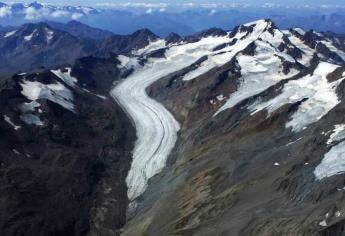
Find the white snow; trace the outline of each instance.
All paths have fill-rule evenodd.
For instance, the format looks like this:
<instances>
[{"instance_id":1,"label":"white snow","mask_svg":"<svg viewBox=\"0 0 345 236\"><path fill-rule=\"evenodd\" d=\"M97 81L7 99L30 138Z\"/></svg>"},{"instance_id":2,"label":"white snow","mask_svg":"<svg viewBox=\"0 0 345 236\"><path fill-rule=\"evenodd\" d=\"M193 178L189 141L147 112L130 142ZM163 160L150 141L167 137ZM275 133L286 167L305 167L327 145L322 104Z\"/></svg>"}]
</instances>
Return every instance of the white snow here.
<instances>
[{"instance_id":1,"label":"white snow","mask_svg":"<svg viewBox=\"0 0 345 236\"><path fill-rule=\"evenodd\" d=\"M300 40L299 38L292 34L288 34L290 35L287 35L291 43L293 44L303 52L302 59L300 59L297 61L303 65L308 66L309 66L311 61L313 57L316 52L315 50L309 47Z\"/></svg>"},{"instance_id":2,"label":"white snow","mask_svg":"<svg viewBox=\"0 0 345 236\"><path fill-rule=\"evenodd\" d=\"M328 82L327 75L335 70L339 66L324 62L321 62L317 67L312 75L308 75L297 80L292 80L285 84L282 93L274 98L268 101L250 106L249 108L254 114L266 108L269 116L276 110L286 104L299 102L300 101L307 98L299 107L297 111L293 114L290 121L286 125L287 127L291 127L293 131L297 132L302 130L310 124L319 120L338 104L339 102L336 92L336 88L344 78L338 80L331 83Z\"/></svg>"},{"instance_id":3,"label":"white snow","mask_svg":"<svg viewBox=\"0 0 345 236\"><path fill-rule=\"evenodd\" d=\"M122 55L118 55L117 59L120 61L120 65L118 65L119 70L120 69L124 68L129 69L134 69L138 67L139 65L138 59L135 57L129 57Z\"/></svg>"},{"instance_id":4,"label":"white snow","mask_svg":"<svg viewBox=\"0 0 345 236\"><path fill-rule=\"evenodd\" d=\"M345 171L345 141L343 141L330 149L324 156L324 157L321 163L315 168L314 173L315 176L317 180L321 180L325 178L344 173Z\"/></svg>"},{"instance_id":5,"label":"white snow","mask_svg":"<svg viewBox=\"0 0 345 236\"><path fill-rule=\"evenodd\" d=\"M39 99L46 99L58 104L63 107L73 112L74 112L73 96L70 90L65 87L64 85L59 82L58 82L54 84L43 84L37 81L31 81L23 80L21 84L22 88L23 89L21 93L27 98L32 101L35 101Z\"/></svg>"},{"instance_id":6,"label":"white snow","mask_svg":"<svg viewBox=\"0 0 345 236\"><path fill-rule=\"evenodd\" d=\"M226 99L227 98L223 96L225 95L221 94L216 97L218 101L222 101Z\"/></svg>"},{"instance_id":7,"label":"white snow","mask_svg":"<svg viewBox=\"0 0 345 236\"><path fill-rule=\"evenodd\" d=\"M12 122L10 117L6 115L3 115L4 120L14 128L14 130L19 130L21 127L22 126L18 126L16 125Z\"/></svg>"},{"instance_id":8,"label":"white snow","mask_svg":"<svg viewBox=\"0 0 345 236\"><path fill-rule=\"evenodd\" d=\"M279 30L275 30L274 36L265 30L271 24L264 20L261 20L245 24L245 26L254 26L253 32L248 35L244 32L238 32L232 39L227 36L223 37L217 37L221 40L225 41L222 43L228 43L235 39L237 39L236 43L223 49L216 52L209 51L208 55L208 59L201 64L197 69L186 74L183 80L186 81L192 80L203 74L207 72L213 68L221 66L228 62L239 52L247 47L251 43L260 38L265 41L269 41L274 43L278 45L282 42L282 38L283 34ZM294 61L294 59L288 55L280 52L276 50L275 53L280 56L281 56L290 61ZM222 45L219 41L216 45ZM264 44L258 41L257 41L258 44ZM272 51L272 49L269 50Z\"/></svg>"},{"instance_id":9,"label":"white snow","mask_svg":"<svg viewBox=\"0 0 345 236\"><path fill-rule=\"evenodd\" d=\"M134 73L112 90L111 95L116 99L132 118L136 126L138 138L134 149L132 165L127 178L128 192L129 199L133 200L142 194L146 187L148 179L161 171L165 166L168 155L174 146L177 139L177 133L180 128L179 124L170 113L159 103L148 97L145 90L149 86L156 81L163 77L180 70L194 63L203 56L211 52L214 47L230 40L228 37L206 37L197 42L188 44L176 45L171 46L165 53L166 58L149 58L147 63L142 67L137 68ZM141 53L148 53L146 51Z\"/></svg>"},{"instance_id":10,"label":"white snow","mask_svg":"<svg viewBox=\"0 0 345 236\"><path fill-rule=\"evenodd\" d=\"M283 39L284 34L279 30L278 29L274 29L273 32L274 33L272 36L271 32L268 31L264 31L260 36L260 38L266 42L267 42L271 43L274 47L278 48L280 44L284 42Z\"/></svg>"},{"instance_id":11,"label":"white snow","mask_svg":"<svg viewBox=\"0 0 345 236\"><path fill-rule=\"evenodd\" d=\"M4 37L5 38L7 38L13 35L17 32L17 30L13 30L15 31L7 32Z\"/></svg>"},{"instance_id":12,"label":"white snow","mask_svg":"<svg viewBox=\"0 0 345 236\"><path fill-rule=\"evenodd\" d=\"M342 51L334 46L332 42L328 40L321 40L320 42L326 46L329 50L335 53L345 62L345 52Z\"/></svg>"},{"instance_id":13,"label":"white snow","mask_svg":"<svg viewBox=\"0 0 345 236\"><path fill-rule=\"evenodd\" d=\"M54 31L50 30L46 28L45 27L46 33L47 42L50 43L51 41L54 37Z\"/></svg>"},{"instance_id":14,"label":"white snow","mask_svg":"<svg viewBox=\"0 0 345 236\"><path fill-rule=\"evenodd\" d=\"M146 47L138 49L139 50L135 50L131 53L134 55L144 55L162 48L165 48L166 42L164 39L157 39L159 40L151 41L151 39L149 43Z\"/></svg>"},{"instance_id":15,"label":"white snow","mask_svg":"<svg viewBox=\"0 0 345 236\"><path fill-rule=\"evenodd\" d=\"M345 139L345 124L337 124L339 125L335 125L334 129L327 142L328 145L336 141L340 141L344 139Z\"/></svg>"},{"instance_id":16,"label":"white snow","mask_svg":"<svg viewBox=\"0 0 345 236\"><path fill-rule=\"evenodd\" d=\"M77 78L71 76L71 73L72 69L70 68L64 68L68 71L64 72L63 73L61 69L56 70L52 70L50 71L54 74L64 82L71 87L76 87L76 83L78 82Z\"/></svg>"},{"instance_id":17,"label":"white snow","mask_svg":"<svg viewBox=\"0 0 345 236\"><path fill-rule=\"evenodd\" d=\"M295 31L299 34L303 36L304 36L306 32L302 29L300 28L294 28Z\"/></svg>"},{"instance_id":18,"label":"white snow","mask_svg":"<svg viewBox=\"0 0 345 236\"><path fill-rule=\"evenodd\" d=\"M237 90L233 93L230 96L226 103L216 112L214 116L218 115L220 113L225 110L233 107L242 101L248 98L258 94L262 92L277 83L292 76L297 74L297 71L293 70L287 75L282 72L281 61L277 53L268 43L257 41L257 47L255 56L249 56L240 54L237 59L241 68L241 72L242 76L240 79L240 84Z\"/></svg>"},{"instance_id":19,"label":"white snow","mask_svg":"<svg viewBox=\"0 0 345 236\"><path fill-rule=\"evenodd\" d=\"M30 35L24 36L24 38L26 41L30 41L36 32L36 30L34 30Z\"/></svg>"},{"instance_id":20,"label":"white snow","mask_svg":"<svg viewBox=\"0 0 345 236\"><path fill-rule=\"evenodd\" d=\"M38 116L31 114L22 114L20 117L22 121L26 123L26 124L39 126L43 126L44 124L40 119Z\"/></svg>"},{"instance_id":21,"label":"white snow","mask_svg":"<svg viewBox=\"0 0 345 236\"><path fill-rule=\"evenodd\" d=\"M335 215L336 218L340 217L342 214L342 212L340 211L336 211L334 215Z\"/></svg>"},{"instance_id":22,"label":"white snow","mask_svg":"<svg viewBox=\"0 0 345 236\"><path fill-rule=\"evenodd\" d=\"M326 220L322 220L324 221L319 222L319 225L323 227L327 227L327 223Z\"/></svg>"}]
</instances>

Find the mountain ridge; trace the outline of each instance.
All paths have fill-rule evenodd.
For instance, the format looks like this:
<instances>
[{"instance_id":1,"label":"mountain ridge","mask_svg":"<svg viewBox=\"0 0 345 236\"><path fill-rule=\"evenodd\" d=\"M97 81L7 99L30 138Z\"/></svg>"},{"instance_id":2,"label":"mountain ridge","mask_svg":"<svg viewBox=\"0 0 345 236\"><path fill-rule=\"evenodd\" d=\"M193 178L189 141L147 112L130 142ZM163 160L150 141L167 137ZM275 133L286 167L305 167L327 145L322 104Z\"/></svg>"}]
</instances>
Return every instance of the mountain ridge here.
<instances>
[{"instance_id":1,"label":"mountain ridge","mask_svg":"<svg viewBox=\"0 0 345 236\"><path fill-rule=\"evenodd\" d=\"M73 199L73 195L67 195L61 212L57 212L62 219L53 224L44 220L45 210L40 208L32 214L43 220L35 222L35 231L46 232L40 225L49 224L48 230L79 235L186 235L342 235L345 213L343 197L343 161L345 110L344 90L345 68L344 52L337 36L299 29L281 30L268 18L240 25L229 32L216 28L188 37L181 37L175 34L163 39L145 29L126 36L114 36L101 44L99 55L88 55L65 65L18 74L11 79L0 80L1 114L0 125L6 132L4 136L0 131L0 148L11 158L35 152L36 163L48 170L66 162L70 173L80 172L83 176L75 176L76 183L73 191L85 204L83 209ZM16 163L6 158L0 166L0 174L5 176L3 185L12 189L12 184L28 183L24 179L34 170L21 169L24 162L19 158ZM10 236L24 227L20 224L10 225L12 214L25 219L28 208L21 209L13 203L10 214L4 214L1 231ZM72 141L72 147L91 146L95 149L79 160L78 151L70 150L71 160L61 159L47 149L52 145L68 150ZM30 149L29 143L17 136L22 132L29 132L27 138L40 143L35 134L48 141L49 146L41 145L39 151ZM70 122L91 139L72 137ZM47 182L34 182L36 198L41 201L44 192L41 187ZM53 183L66 187L62 173ZM42 24L43 37L36 36L47 44L46 25ZM19 35L20 39L30 36L33 29L29 27L28 31ZM13 178L12 169L22 178ZM108 116L117 118L109 124ZM88 203L94 200L98 203L93 207ZM10 196L0 194L7 201ZM114 197L117 205L110 204ZM7 37L17 37L16 32ZM84 196L86 190L93 194ZM26 196L17 191L19 197ZM75 209L72 215L69 207ZM55 200L49 196L48 202ZM46 152L53 156L54 162ZM31 40L36 40L33 33Z\"/></svg>"}]
</instances>

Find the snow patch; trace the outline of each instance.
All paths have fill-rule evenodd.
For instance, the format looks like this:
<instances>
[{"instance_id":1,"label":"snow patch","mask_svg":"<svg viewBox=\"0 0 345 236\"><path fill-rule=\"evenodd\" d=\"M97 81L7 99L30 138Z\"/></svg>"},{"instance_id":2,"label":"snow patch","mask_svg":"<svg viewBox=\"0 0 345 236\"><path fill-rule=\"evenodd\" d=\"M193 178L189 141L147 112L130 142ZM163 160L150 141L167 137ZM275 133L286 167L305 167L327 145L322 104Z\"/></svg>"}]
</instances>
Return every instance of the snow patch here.
<instances>
[{"instance_id":1,"label":"snow patch","mask_svg":"<svg viewBox=\"0 0 345 236\"><path fill-rule=\"evenodd\" d=\"M3 116L3 117L6 122L14 128L15 131L16 129L16 131L20 129L21 127L22 126L18 126L16 125L12 122L10 117L6 115Z\"/></svg>"},{"instance_id":2,"label":"snow patch","mask_svg":"<svg viewBox=\"0 0 345 236\"><path fill-rule=\"evenodd\" d=\"M151 39L149 43L146 47L136 50L135 50L131 53L134 55L144 55L157 50L163 48L165 48L166 42L164 39L157 39L159 40L151 41Z\"/></svg>"},{"instance_id":3,"label":"snow patch","mask_svg":"<svg viewBox=\"0 0 345 236\"><path fill-rule=\"evenodd\" d=\"M30 41L33 37L36 32L36 30L34 30L30 35L24 36L24 40L26 41Z\"/></svg>"},{"instance_id":4,"label":"snow patch","mask_svg":"<svg viewBox=\"0 0 345 236\"><path fill-rule=\"evenodd\" d=\"M268 110L268 116L270 116L273 112L286 104L296 103L304 99L308 99L302 103L298 109L292 116L290 121L286 125L287 128L291 127L293 131L297 132L307 128L308 125L319 120L338 104L339 102L336 92L336 88L344 78L338 80L331 83L328 82L327 77L328 74L333 72L339 66L323 62L321 62L317 67L312 75L308 75L297 80L292 80L285 84L282 93L271 100L261 103L251 105L249 108L252 112L254 114L264 109Z\"/></svg>"},{"instance_id":5,"label":"snow patch","mask_svg":"<svg viewBox=\"0 0 345 236\"><path fill-rule=\"evenodd\" d=\"M5 38L6 38L10 37L16 33L17 31L18 30L13 30L15 31L7 32L4 37Z\"/></svg>"},{"instance_id":6,"label":"snow patch","mask_svg":"<svg viewBox=\"0 0 345 236\"><path fill-rule=\"evenodd\" d=\"M46 35L47 41L49 44L54 37L54 31L50 30L46 28L45 31L46 29Z\"/></svg>"},{"instance_id":7,"label":"snow patch","mask_svg":"<svg viewBox=\"0 0 345 236\"><path fill-rule=\"evenodd\" d=\"M51 72L59 78L69 86L72 87L76 87L76 83L78 82L77 78L71 76L71 73L72 69L70 68L66 68L67 71L63 73L61 69L57 70L51 70Z\"/></svg>"},{"instance_id":8,"label":"snow patch","mask_svg":"<svg viewBox=\"0 0 345 236\"><path fill-rule=\"evenodd\" d=\"M321 163L315 168L314 173L315 176L317 180L321 180L325 178L344 173L345 171L345 141L343 141L330 149L324 156L324 157Z\"/></svg>"},{"instance_id":9,"label":"snow patch","mask_svg":"<svg viewBox=\"0 0 345 236\"><path fill-rule=\"evenodd\" d=\"M120 61L120 65L118 65L119 70L120 69L124 68L129 69L134 69L138 67L139 65L138 59L135 57L129 57L122 55L118 55L117 59Z\"/></svg>"},{"instance_id":10,"label":"snow patch","mask_svg":"<svg viewBox=\"0 0 345 236\"><path fill-rule=\"evenodd\" d=\"M302 29L300 28L294 28L295 31L302 36L304 36L306 32Z\"/></svg>"},{"instance_id":11,"label":"snow patch","mask_svg":"<svg viewBox=\"0 0 345 236\"><path fill-rule=\"evenodd\" d=\"M330 136L330 137L327 142L328 145L334 142L343 140L344 138L345 140L345 124L337 124L339 125L335 125L334 130L333 130L331 135Z\"/></svg>"},{"instance_id":12,"label":"snow patch","mask_svg":"<svg viewBox=\"0 0 345 236\"><path fill-rule=\"evenodd\" d=\"M322 220L324 221L319 222L319 225L323 227L327 227L327 223L326 220Z\"/></svg>"},{"instance_id":13,"label":"snow patch","mask_svg":"<svg viewBox=\"0 0 345 236\"><path fill-rule=\"evenodd\" d=\"M58 104L63 107L73 112L74 112L73 96L70 90L65 87L64 85L59 82L58 82L54 84L43 84L37 81L30 81L24 80L19 84L23 87L21 88L23 89L21 93L27 98L32 101L35 101L39 99L46 99Z\"/></svg>"}]
</instances>

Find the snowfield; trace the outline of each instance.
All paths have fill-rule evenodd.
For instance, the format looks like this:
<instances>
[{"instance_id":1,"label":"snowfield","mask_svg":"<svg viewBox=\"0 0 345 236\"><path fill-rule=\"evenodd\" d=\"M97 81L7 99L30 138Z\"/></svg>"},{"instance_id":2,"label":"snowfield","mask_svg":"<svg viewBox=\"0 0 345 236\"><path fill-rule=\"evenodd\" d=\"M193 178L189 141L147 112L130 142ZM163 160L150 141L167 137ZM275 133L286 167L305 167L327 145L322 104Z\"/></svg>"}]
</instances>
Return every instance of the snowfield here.
<instances>
[{"instance_id":1,"label":"snowfield","mask_svg":"<svg viewBox=\"0 0 345 236\"><path fill-rule=\"evenodd\" d=\"M321 62L317 67L312 75L308 75L297 80L292 80L285 84L281 94L266 102L255 104L250 107L249 108L254 114L262 110L267 109L269 117L274 111L287 104L299 102L306 99L299 107L297 111L293 114L290 121L286 125L287 128L292 128L293 131L298 132L304 129L309 125L319 120L338 104L340 103L336 91L338 85L342 82L344 78L338 80L330 83L327 79L327 75L331 73L339 67L339 66L324 62Z\"/></svg>"},{"instance_id":2,"label":"snowfield","mask_svg":"<svg viewBox=\"0 0 345 236\"><path fill-rule=\"evenodd\" d=\"M58 104L63 107L73 112L74 112L74 109L73 96L72 92L59 82L57 82L54 84L43 84L37 81L33 81L23 80L21 84L22 89L21 93L28 99L32 101L35 101L39 99L46 99Z\"/></svg>"},{"instance_id":3,"label":"snowfield","mask_svg":"<svg viewBox=\"0 0 345 236\"><path fill-rule=\"evenodd\" d=\"M345 173L345 140L337 145L331 148L329 152L325 154L324 158L320 164L315 168L314 173L315 176L317 180L321 180L324 178L333 176L339 174Z\"/></svg>"}]
</instances>

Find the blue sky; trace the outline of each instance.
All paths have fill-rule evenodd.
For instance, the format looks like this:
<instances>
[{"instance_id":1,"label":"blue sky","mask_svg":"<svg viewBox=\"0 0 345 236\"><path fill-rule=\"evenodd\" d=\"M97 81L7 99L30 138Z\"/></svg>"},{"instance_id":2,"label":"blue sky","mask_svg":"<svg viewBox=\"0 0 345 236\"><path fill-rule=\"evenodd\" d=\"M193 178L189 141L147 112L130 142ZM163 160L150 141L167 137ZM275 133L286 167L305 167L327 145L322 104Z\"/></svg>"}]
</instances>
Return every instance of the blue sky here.
<instances>
[{"instance_id":1,"label":"blue sky","mask_svg":"<svg viewBox=\"0 0 345 236\"><path fill-rule=\"evenodd\" d=\"M69 0L42 0L38 2L46 3L59 4L83 5L92 5L98 3L120 3L129 2L154 3L158 3L163 2L172 4L177 3L238 3L256 5L261 5L265 3L270 3L279 4L283 6L288 5L303 5L307 4L312 5L340 5L345 6L345 0L284 0L242 0L240 1L224 0L175 0L174 1L168 0L124 0ZM17 1L22 2L28 3L33 1L27 0ZM3 0L3 2L18 2L15 0L7 1Z\"/></svg>"}]
</instances>

